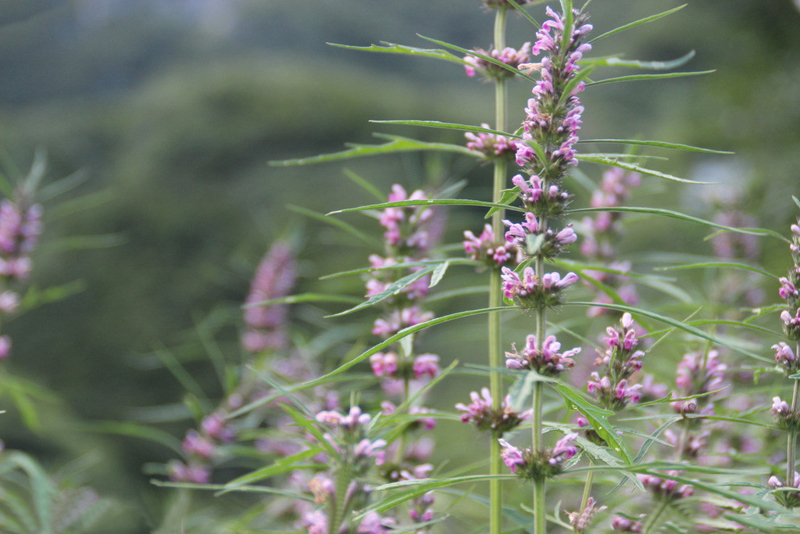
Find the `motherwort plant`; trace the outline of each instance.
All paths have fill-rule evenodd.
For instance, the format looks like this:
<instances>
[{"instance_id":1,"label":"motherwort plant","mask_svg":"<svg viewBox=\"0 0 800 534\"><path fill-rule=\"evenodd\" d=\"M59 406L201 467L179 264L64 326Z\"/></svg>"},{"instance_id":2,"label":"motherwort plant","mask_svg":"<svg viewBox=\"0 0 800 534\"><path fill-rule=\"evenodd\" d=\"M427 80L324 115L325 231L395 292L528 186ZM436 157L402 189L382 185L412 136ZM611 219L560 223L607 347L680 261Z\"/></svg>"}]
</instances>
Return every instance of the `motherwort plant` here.
<instances>
[{"instance_id":1,"label":"motherwort plant","mask_svg":"<svg viewBox=\"0 0 800 534\"><path fill-rule=\"evenodd\" d=\"M380 202L328 214L363 212L383 227L383 253L371 249L367 266L330 276L364 275L367 289L357 297L314 293L286 296L289 266L256 276L282 288L254 288L246 309L243 345L254 357L226 400L185 436L186 470L195 464L206 469L196 478L172 469L173 480L209 480L210 464L251 468L250 472L208 489L270 493L276 502L296 501L283 522L316 534L471 531L598 532L608 528L631 532L691 532L723 525L728 530L748 527L767 533L796 519L797 499L798 370L796 345L775 344L776 359L794 385L791 402L775 397L772 410L778 427L789 433L785 469L768 479L765 462L746 472L738 455L724 462L709 459L713 431L725 423L775 431L758 417L766 410L755 395L744 410L730 387L730 373L755 377L773 370L757 366L769 360L737 335L739 328L771 335L765 326L702 315L703 305L671 279L633 272L618 250L622 214L635 213L752 236L776 235L689 216L666 208L626 206L631 190L647 179L692 182L645 166L638 151L653 148L706 153L715 151L671 143L633 139L581 139L585 94L596 85L699 74L695 71L599 78L604 67L670 70L691 60L693 53L673 61L654 62L590 56L594 42L663 18L679 7L599 33L590 22L588 8L603 9L602 0L578 7L566 0L539 9L541 1L484 0L495 21L492 45L468 49L426 37L440 49L425 49L390 43L349 49L432 58L456 65L494 85L494 122L476 126L428 120L400 120L379 122L466 132L466 146L387 135L384 145L356 145L343 152L280 163L294 165L413 151L445 151L492 167L491 199L459 199L394 185L387 198L360 176L348 175ZM477 315L487 315L486 341L468 346L479 358L460 370L454 356L419 349L421 331ZM282 304L317 306L352 302L354 306L327 318L357 317L354 329L319 333L319 344L293 331ZM454 445L447 432L461 420L490 436L490 450L470 446L479 461L469 466L447 464ZM447 208L486 208L486 219L463 233L463 244L436 245L444 232L437 215ZM800 339L800 268L795 266L779 290L788 307L781 316L790 342ZM439 305L480 292L489 292L487 307L440 312ZM512 14L530 27L531 39L514 48L506 44L506 26ZM506 85L513 80L533 85L527 103L511 106ZM462 287L455 271L465 265L483 272L484 287ZM603 166L595 193L588 200L572 185L586 182L591 165ZM504 339L501 318L511 316L527 325L520 339ZM666 304L636 287L641 281L683 300ZM587 153L578 148L604 143L635 147L627 152ZM644 365L662 377L679 368L673 391L641 372ZM489 380L471 391L452 379L459 372ZM608 311L620 314L605 330L597 344L598 317ZM800 229L793 225L792 255L800 258ZM436 398L443 380L460 395ZM748 364L729 366L728 352L746 356ZM359 228L338 220L337 226L363 238ZM601 295L581 300L588 292L581 278ZM274 505L263 505L273 518L282 517ZM633 493L646 512L628 505ZM589 316L569 313L574 306L589 310ZM566 256L580 246L584 259ZM368 319L356 314L381 309ZM449 254L463 247L467 258Z\"/></svg>"}]
</instances>

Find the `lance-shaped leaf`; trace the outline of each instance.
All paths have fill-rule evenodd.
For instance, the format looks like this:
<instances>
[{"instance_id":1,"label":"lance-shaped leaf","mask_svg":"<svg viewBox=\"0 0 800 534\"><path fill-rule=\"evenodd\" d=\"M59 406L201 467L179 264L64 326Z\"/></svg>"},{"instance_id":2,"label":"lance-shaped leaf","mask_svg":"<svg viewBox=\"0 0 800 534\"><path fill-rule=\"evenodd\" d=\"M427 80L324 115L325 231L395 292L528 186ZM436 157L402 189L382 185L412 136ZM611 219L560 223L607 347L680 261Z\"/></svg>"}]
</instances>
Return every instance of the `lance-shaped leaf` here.
<instances>
[{"instance_id":1,"label":"lance-shaped leaf","mask_svg":"<svg viewBox=\"0 0 800 534\"><path fill-rule=\"evenodd\" d=\"M611 449L615 451L626 464L632 464L632 458L627 446L620 438L617 434L615 428L608 422L608 417L615 413L601 408L587 401L580 392L574 388L562 383L553 386L562 397L569 408L579 411L588 421L592 427Z\"/></svg>"},{"instance_id":2,"label":"lance-shaped leaf","mask_svg":"<svg viewBox=\"0 0 800 534\"><path fill-rule=\"evenodd\" d=\"M478 53L476 51L465 49L449 43L424 36L418 34L419 37L426 40L447 48L458 51L466 55L469 55L480 58L488 62L496 65L515 74L535 83L538 81L531 76L523 72L516 68L506 64L490 56Z\"/></svg>"},{"instance_id":3,"label":"lance-shaped leaf","mask_svg":"<svg viewBox=\"0 0 800 534\"><path fill-rule=\"evenodd\" d=\"M694 152L714 154L733 154L735 152L716 150L676 143L672 143L654 140L618 139L582 139L577 143L609 143L639 146L648 146Z\"/></svg>"},{"instance_id":4,"label":"lance-shaped leaf","mask_svg":"<svg viewBox=\"0 0 800 534\"><path fill-rule=\"evenodd\" d=\"M588 162L620 168L677 182L701 185L710 185L714 183L710 182L700 182L678 177L665 173L645 168L632 163L622 162L615 158L604 157L602 156L594 157L590 155L578 155L577 159Z\"/></svg>"},{"instance_id":5,"label":"lance-shaped leaf","mask_svg":"<svg viewBox=\"0 0 800 534\"><path fill-rule=\"evenodd\" d=\"M312 448L290 456L278 459L272 464L256 470L236 478L225 484L225 489L220 494L226 493L236 489L241 486L257 482L288 472L293 471L299 468L300 463L305 461L318 455L325 450L321 447L312 447Z\"/></svg>"},{"instance_id":6,"label":"lance-shaped leaf","mask_svg":"<svg viewBox=\"0 0 800 534\"><path fill-rule=\"evenodd\" d=\"M424 49L383 41L381 41L381 45L359 46L346 45L333 43L326 43L331 46L352 50L368 52L386 53L410 55L426 57L448 61L464 65L468 63L461 58L441 49Z\"/></svg>"},{"instance_id":7,"label":"lance-shaped leaf","mask_svg":"<svg viewBox=\"0 0 800 534\"><path fill-rule=\"evenodd\" d=\"M524 208L497 203L483 201L460 199L431 199L427 200L410 200L390 202L342 209L330 212L326 215L332 215L352 212L384 209L391 207L403 207L449 205L462 206L493 207L497 207L502 209L520 212L524 212Z\"/></svg>"},{"instance_id":8,"label":"lance-shaped leaf","mask_svg":"<svg viewBox=\"0 0 800 534\"><path fill-rule=\"evenodd\" d=\"M635 213L643 213L668 217L704 225L737 233L759 236L770 236L775 237L789 243L790 241L781 234L772 230L757 228L739 228L727 226L672 210L660 208L638 207L622 207L617 207L579 208L567 210L568 214L604 211Z\"/></svg>"},{"instance_id":9,"label":"lance-shaped leaf","mask_svg":"<svg viewBox=\"0 0 800 534\"><path fill-rule=\"evenodd\" d=\"M302 207L289 204L285 207L291 211L336 227L353 236L374 248L379 248L382 244L379 240L366 234L347 222L337 219L328 218L323 214Z\"/></svg>"},{"instance_id":10,"label":"lance-shaped leaf","mask_svg":"<svg viewBox=\"0 0 800 534\"><path fill-rule=\"evenodd\" d=\"M482 158L483 156L479 153L468 149L464 146L445 143L426 142L404 137L384 134L373 134L379 138L388 139L387 143L379 145L368 145L349 143L345 145L352 148L341 152L320 155L304 158L269 162L271 166L295 166L319 163L402 152L417 151L439 151L452 152L473 157ZM370 121L374 122L388 122L386 121Z\"/></svg>"},{"instance_id":11,"label":"lance-shaped leaf","mask_svg":"<svg viewBox=\"0 0 800 534\"><path fill-rule=\"evenodd\" d=\"M488 133L505 136L511 138L521 138L521 135L505 132L484 127L455 123L451 123L432 120L371 120L368 122L379 124L395 124L453 130L478 133ZM463 146L464 150L468 150Z\"/></svg>"},{"instance_id":12,"label":"lance-shaped leaf","mask_svg":"<svg viewBox=\"0 0 800 534\"><path fill-rule=\"evenodd\" d=\"M762 269L750 265L730 262L705 262L700 263L672 266L654 268L654 270L659 271L694 269L717 268L726 268L747 270L753 272L778 280L779 277Z\"/></svg>"},{"instance_id":13,"label":"lance-shaped leaf","mask_svg":"<svg viewBox=\"0 0 800 534\"><path fill-rule=\"evenodd\" d=\"M372 306L400 293L404 289L421 278L435 271L440 265L431 265L405 276L389 285L382 291L369 297L367 300L354 307L339 313L327 316L326 318L338 317L352 313L369 306Z\"/></svg>"},{"instance_id":14,"label":"lance-shaped leaf","mask_svg":"<svg viewBox=\"0 0 800 534\"><path fill-rule=\"evenodd\" d=\"M603 66L633 68L649 70L668 70L682 66L692 59L697 53L693 50L688 53L676 59L667 61L653 61L631 60L625 60L618 56L611 56L599 58L586 58L579 61L579 65L594 66Z\"/></svg>"},{"instance_id":15,"label":"lance-shaped leaf","mask_svg":"<svg viewBox=\"0 0 800 534\"><path fill-rule=\"evenodd\" d=\"M610 83L664 79L678 78L710 74L716 71L714 70L708 70L704 71L681 72L658 74L647 74L623 76L594 81L586 84L588 86L593 86Z\"/></svg>"},{"instance_id":16,"label":"lance-shaped leaf","mask_svg":"<svg viewBox=\"0 0 800 534\"><path fill-rule=\"evenodd\" d=\"M638 20L624 25L604 33L594 38L591 42L595 42L599 40L619 33L638 26L654 21L683 9L688 4L684 4L675 8L653 15Z\"/></svg>"}]
</instances>

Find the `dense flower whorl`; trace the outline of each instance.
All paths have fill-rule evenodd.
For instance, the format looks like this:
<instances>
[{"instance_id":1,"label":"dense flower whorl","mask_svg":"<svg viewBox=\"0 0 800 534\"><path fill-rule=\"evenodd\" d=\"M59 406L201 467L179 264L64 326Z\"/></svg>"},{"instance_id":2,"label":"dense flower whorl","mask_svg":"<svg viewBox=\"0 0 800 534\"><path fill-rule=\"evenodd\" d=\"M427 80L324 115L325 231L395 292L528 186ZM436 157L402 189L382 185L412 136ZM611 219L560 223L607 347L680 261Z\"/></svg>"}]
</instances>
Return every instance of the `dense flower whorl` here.
<instances>
[{"instance_id":1,"label":"dense flower whorl","mask_svg":"<svg viewBox=\"0 0 800 534\"><path fill-rule=\"evenodd\" d=\"M770 410L773 415L775 421L778 428L785 430L800 430L800 411L791 409L790 405L779 397L777 396L773 397L773 404Z\"/></svg>"},{"instance_id":2,"label":"dense flower whorl","mask_svg":"<svg viewBox=\"0 0 800 534\"><path fill-rule=\"evenodd\" d=\"M465 136L467 140L466 147L470 150L482 154L486 159L490 160L500 158L513 159L520 145L520 142L512 138L503 135L486 132L478 132L478 133L466 132ZM480 126L486 129L490 128L489 124L483 123Z\"/></svg>"},{"instance_id":3,"label":"dense flower whorl","mask_svg":"<svg viewBox=\"0 0 800 534\"><path fill-rule=\"evenodd\" d=\"M526 267L523 271L522 276L504 266L501 271L502 287L505 297L513 300L521 307L527 309L540 309L557 306L561 301L561 291L579 280L578 276L574 273L570 272L562 278L559 273L546 273L539 279L532 267Z\"/></svg>"},{"instance_id":4,"label":"dense flower whorl","mask_svg":"<svg viewBox=\"0 0 800 534\"><path fill-rule=\"evenodd\" d=\"M530 61L531 43L526 41L519 50L509 47L507 47L502 50L497 50L492 47L488 50L478 48L474 49L475 55L470 54L464 57L466 74L470 77L474 77L478 71L489 79L510 78L516 75L514 72L503 67L480 56L486 56L516 69L521 65Z\"/></svg>"},{"instance_id":5,"label":"dense flower whorl","mask_svg":"<svg viewBox=\"0 0 800 534\"><path fill-rule=\"evenodd\" d=\"M561 345L553 335L547 336L542 343L542 349L538 350L537 339L535 335L527 335L525 346L521 353L517 352L516 347L512 345L514 352L506 352L506 367L515 370L534 370L545 376L554 376L569 368L573 367L575 363L572 357L581 352L580 347L560 353Z\"/></svg>"},{"instance_id":6,"label":"dense flower whorl","mask_svg":"<svg viewBox=\"0 0 800 534\"><path fill-rule=\"evenodd\" d=\"M566 246L577 241L578 237L572 228L571 224L556 232L549 228L544 230L535 214L528 211L525 215L525 221L521 223L513 223L507 219L502 222L508 227L505 237L506 241L515 245L527 256L540 255L549 258L559 255ZM543 241L534 249L533 247L537 236L543 236Z\"/></svg>"},{"instance_id":7,"label":"dense flower whorl","mask_svg":"<svg viewBox=\"0 0 800 534\"><path fill-rule=\"evenodd\" d=\"M558 185L552 184L546 187L546 191L542 180L539 176L534 174L526 181L523 176L518 174L512 178L512 182L520 191L520 197L525 207L539 217L557 217L562 215L568 204L569 194L565 191L561 190Z\"/></svg>"},{"instance_id":8,"label":"dense flower whorl","mask_svg":"<svg viewBox=\"0 0 800 534\"><path fill-rule=\"evenodd\" d=\"M688 484L681 485L676 481L671 479L658 477L653 475L645 474L638 474L637 477L642 484L650 491L656 495L672 500L689 497L693 495L694 491L693 487ZM676 476L680 474L676 471L669 471L665 474L669 476Z\"/></svg>"},{"instance_id":9,"label":"dense flower whorl","mask_svg":"<svg viewBox=\"0 0 800 534\"><path fill-rule=\"evenodd\" d=\"M686 397L706 394L722 388L727 366L719 361L719 351L712 350L705 352L687 353L678 366L676 381L681 396ZM714 415L714 406L710 401L709 396L705 395L688 401L676 401L671 403L672 409L678 413L700 413L708 415Z\"/></svg>"},{"instance_id":10,"label":"dense flower whorl","mask_svg":"<svg viewBox=\"0 0 800 534\"><path fill-rule=\"evenodd\" d=\"M510 470L521 478L528 480L540 480L553 477L562 472L564 463L575 456L578 450L573 443L578 436L576 433L570 433L558 440L554 448L541 451L535 451L531 449L519 449L502 439L498 440L502 448L501 453L502 460Z\"/></svg>"},{"instance_id":11,"label":"dense flower whorl","mask_svg":"<svg viewBox=\"0 0 800 534\"><path fill-rule=\"evenodd\" d=\"M575 10L572 31L565 48L562 47L565 18L548 7L547 12L551 19L543 23L532 51L534 56L546 52L540 63L529 67L540 71L540 79L533 90L533 97L528 101L527 118L523 123L523 140L527 142L517 153L517 163L533 173L541 176L540 170L547 170L547 181L559 180L569 167L577 165L574 146L578 139L577 133L580 127L583 109L576 95L585 88L583 81L571 88L569 94L565 94L568 85L576 75L579 68L577 63L592 46L582 41L593 26L586 23L587 16ZM536 153L531 144L540 146L548 162L538 162Z\"/></svg>"},{"instance_id":12,"label":"dense flower whorl","mask_svg":"<svg viewBox=\"0 0 800 534\"><path fill-rule=\"evenodd\" d=\"M787 482L776 476L769 477L768 486L773 490L778 490L773 493L776 500L784 506L788 508L793 508L800 507L800 473L794 472L794 479L791 484L787 485Z\"/></svg>"},{"instance_id":13,"label":"dense flower whorl","mask_svg":"<svg viewBox=\"0 0 800 534\"><path fill-rule=\"evenodd\" d=\"M619 515L614 517L611 523L611 527L618 532L624 532L641 533L644 525L642 521L633 520ZM644 514L641 514L640 519L645 518Z\"/></svg>"},{"instance_id":14,"label":"dense flower whorl","mask_svg":"<svg viewBox=\"0 0 800 534\"><path fill-rule=\"evenodd\" d=\"M645 353L636 349L639 342L637 335L636 326L630 314L626 312L621 319L619 327L608 327L606 331L607 335L604 339L607 349L599 353L594 365L602 368L602 373L592 371L591 378L587 384L587 388L600 402L601 406L617 411L629 404L638 402L641 397L641 385L634 385L630 383L631 376L642 367L641 359Z\"/></svg>"},{"instance_id":15,"label":"dense flower whorl","mask_svg":"<svg viewBox=\"0 0 800 534\"><path fill-rule=\"evenodd\" d=\"M782 367L784 372L788 375L791 375L800 372L800 360L789 345L783 342L772 346L772 349L776 351L775 358L777 363Z\"/></svg>"},{"instance_id":16,"label":"dense flower whorl","mask_svg":"<svg viewBox=\"0 0 800 534\"><path fill-rule=\"evenodd\" d=\"M504 242L496 240L491 225L486 224L480 235L476 237L473 232L468 230L464 232L465 239L463 243L465 251L471 259L484 262L491 267L515 266L521 262L523 258L521 249L514 242Z\"/></svg>"},{"instance_id":17,"label":"dense flower whorl","mask_svg":"<svg viewBox=\"0 0 800 534\"><path fill-rule=\"evenodd\" d=\"M459 403L454 406L461 411L461 422L475 424L478 429L496 432L500 435L518 426L521 422L530 418L531 411L516 413L511 407L511 402L508 396L503 399L499 410L493 409L493 399L488 388L482 388L480 396L477 392L470 392L471 403L467 405Z\"/></svg>"}]
</instances>

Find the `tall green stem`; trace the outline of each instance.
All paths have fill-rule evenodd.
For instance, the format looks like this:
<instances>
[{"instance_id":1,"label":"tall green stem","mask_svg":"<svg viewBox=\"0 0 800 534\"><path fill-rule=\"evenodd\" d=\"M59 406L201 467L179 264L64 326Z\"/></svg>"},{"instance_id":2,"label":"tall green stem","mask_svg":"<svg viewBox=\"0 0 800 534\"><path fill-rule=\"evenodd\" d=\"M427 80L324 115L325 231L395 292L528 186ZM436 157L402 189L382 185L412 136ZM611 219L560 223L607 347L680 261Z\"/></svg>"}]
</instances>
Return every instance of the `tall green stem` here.
<instances>
[{"instance_id":1,"label":"tall green stem","mask_svg":"<svg viewBox=\"0 0 800 534\"><path fill-rule=\"evenodd\" d=\"M650 514L642 528L642 534L649 534L652 532L656 532L658 527L660 524L660 520L663 513L668 506L669 502L665 497L658 507L654 512Z\"/></svg>"},{"instance_id":2,"label":"tall green stem","mask_svg":"<svg viewBox=\"0 0 800 534\"><path fill-rule=\"evenodd\" d=\"M786 484L790 486L793 484L795 471L797 442L797 430L793 428L789 430L787 445L787 455L786 478ZM796 413L800 407L800 380L794 379L792 399L791 404L791 412ZM797 347L797 354L800 354L800 342Z\"/></svg>"},{"instance_id":3,"label":"tall green stem","mask_svg":"<svg viewBox=\"0 0 800 534\"><path fill-rule=\"evenodd\" d=\"M500 332L500 314L491 312L488 320L489 342L490 386L494 410L500 410L503 396L501 375L496 369L502 366L502 350ZM490 534L500 534L502 530L502 488L500 479L494 478L490 480ZM495 103L496 129L505 132L507 111L506 80L498 78L496 82ZM493 202L499 203L506 184L507 165L505 159L497 159L494 164L493 183ZM505 49L506 8L499 8L496 12L494 31L494 48L500 50ZM498 475L502 473L502 461L500 453L499 433L493 431L491 447L490 470L491 475ZM502 306L501 278L495 269L491 273L489 307L494 308ZM492 226L496 241L503 241L503 209L493 213Z\"/></svg>"}]
</instances>

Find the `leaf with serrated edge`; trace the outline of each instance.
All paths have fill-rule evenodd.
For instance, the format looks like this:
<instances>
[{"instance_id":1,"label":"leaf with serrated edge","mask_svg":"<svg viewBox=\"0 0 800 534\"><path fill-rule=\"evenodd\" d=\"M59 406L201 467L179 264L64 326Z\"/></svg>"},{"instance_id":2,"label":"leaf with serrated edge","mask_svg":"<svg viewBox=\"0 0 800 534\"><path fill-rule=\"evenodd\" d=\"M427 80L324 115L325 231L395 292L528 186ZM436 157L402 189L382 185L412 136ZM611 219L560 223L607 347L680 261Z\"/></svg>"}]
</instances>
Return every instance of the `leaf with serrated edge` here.
<instances>
[{"instance_id":1,"label":"leaf with serrated edge","mask_svg":"<svg viewBox=\"0 0 800 534\"><path fill-rule=\"evenodd\" d=\"M714 154L724 154L729 155L735 152L716 150L676 143L670 143L661 141L649 140L623 139L586 139L584 140L579 140L578 143L609 143L630 145L639 146L649 146L686 151Z\"/></svg>"},{"instance_id":2,"label":"leaf with serrated edge","mask_svg":"<svg viewBox=\"0 0 800 534\"><path fill-rule=\"evenodd\" d=\"M392 283L382 291L369 297L367 300L356 306L347 310L331 315L325 317L327 318L338 317L352 313L362 309L379 303L399 293L405 288L420 279L434 271L439 266L429 266L405 276L402 278Z\"/></svg>"},{"instance_id":3,"label":"leaf with serrated edge","mask_svg":"<svg viewBox=\"0 0 800 534\"><path fill-rule=\"evenodd\" d=\"M687 4L682 5L660 13L646 17L611 30L600 35L594 38L591 42L595 42L599 40L616 34L646 23L654 21L683 9Z\"/></svg>"},{"instance_id":4,"label":"leaf with serrated edge","mask_svg":"<svg viewBox=\"0 0 800 534\"><path fill-rule=\"evenodd\" d=\"M594 81L587 83L587 87L611 83L634 81L640 81L678 78L710 74L716 72L715 70L709 70L705 71L698 71L656 74L651 74L633 75L610 78Z\"/></svg>"},{"instance_id":5,"label":"leaf with serrated edge","mask_svg":"<svg viewBox=\"0 0 800 534\"><path fill-rule=\"evenodd\" d=\"M685 64L695 56L696 52L693 50L683 56L669 61L653 61L631 60L626 60L616 56L612 56L600 58L586 58L579 61L579 65L608 66L615 67L638 68L648 70L667 70L679 67Z\"/></svg>"}]
</instances>

